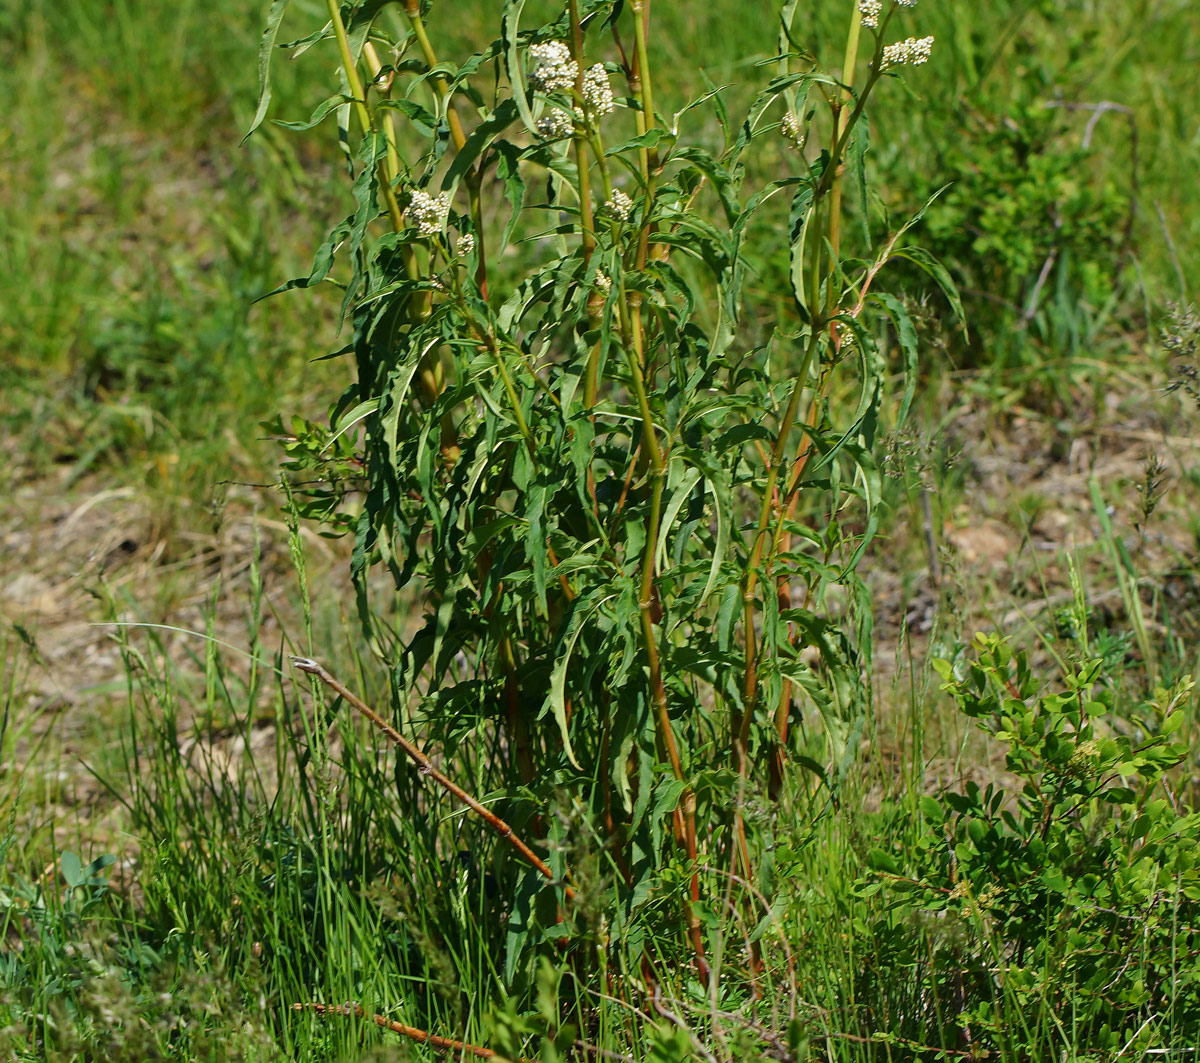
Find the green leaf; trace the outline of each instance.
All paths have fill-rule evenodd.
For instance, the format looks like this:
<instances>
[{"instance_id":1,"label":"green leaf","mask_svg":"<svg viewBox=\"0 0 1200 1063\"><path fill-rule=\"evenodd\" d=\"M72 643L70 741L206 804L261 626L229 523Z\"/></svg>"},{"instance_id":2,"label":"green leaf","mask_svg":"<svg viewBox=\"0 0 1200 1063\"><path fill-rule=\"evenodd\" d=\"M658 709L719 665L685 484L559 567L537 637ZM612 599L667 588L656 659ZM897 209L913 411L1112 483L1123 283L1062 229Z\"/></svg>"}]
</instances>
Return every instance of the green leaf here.
<instances>
[{"instance_id":1,"label":"green leaf","mask_svg":"<svg viewBox=\"0 0 1200 1063\"><path fill-rule=\"evenodd\" d=\"M667 502L663 510L654 561L656 571L661 572L665 565L669 534L682 507L688 500L694 488L701 478L701 471L694 467L686 465L682 459L672 455L667 472L668 481L666 488Z\"/></svg>"},{"instance_id":2,"label":"green leaf","mask_svg":"<svg viewBox=\"0 0 1200 1063\"><path fill-rule=\"evenodd\" d=\"M923 795L919 802L919 807L922 814L927 821L936 826L942 825L945 820L945 809L936 799L928 795Z\"/></svg>"},{"instance_id":3,"label":"green leaf","mask_svg":"<svg viewBox=\"0 0 1200 1063\"><path fill-rule=\"evenodd\" d=\"M811 84L839 85L835 78L823 73L811 72L785 74L775 78L757 95L748 111L737 138L729 154L731 160L738 159L755 135L765 112L778 97L794 87Z\"/></svg>"},{"instance_id":4,"label":"green leaf","mask_svg":"<svg viewBox=\"0 0 1200 1063\"><path fill-rule=\"evenodd\" d=\"M519 20L524 4L524 0L507 0L501 22L501 36L505 68L518 112L528 131L536 136L537 130L536 123L529 106L520 64L519 35Z\"/></svg>"},{"instance_id":5,"label":"green leaf","mask_svg":"<svg viewBox=\"0 0 1200 1063\"><path fill-rule=\"evenodd\" d=\"M929 275L937 284L946 298L958 322L964 330L964 336L968 333L967 321L956 286L947 269L925 248L914 246L907 246L893 252L893 257L904 258L912 262Z\"/></svg>"},{"instance_id":6,"label":"green leaf","mask_svg":"<svg viewBox=\"0 0 1200 1063\"><path fill-rule=\"evenodd\" d=\"M507 921L506 929L504 978L507 985L512 986L517 975L518 968L535 922L534 901L546 882L534 868L524 868L521 874L518 885L511 903L511 911Z\"/></svg>"},{"instance_id":7,"label":"green leaf","mask_svg":"<svg viewBox=\"0 0 1200 1063\"><path fill-rule=\"evenodd\" d=\"M661 780L657 786L651 815L654 822L660 823L673 814L687 785L685 781L671 777L666 777Z\"/></svg>"},{"instance_id":8,"label":"green leaf","mask_svg":"<svg viewBox=\"0 0 1200 1063\"><path fill-rule=\"evenodd\" d=\"M271 61L280 25L288 4L289 0L272 0L259 46L258 65L259 98L251 124L242 140L243 144L261 124L267 113L271 99L270 69Z\"/></svg>"},{"instance_id":9,"label":"green leaf","mask_svg":"<svg viewBox=\"0 0 1200 1063\"><path fill-rule=\"evenodd\" d=\"M722 563L725 559L729 541L732 516L732 500L727 477L723 473L718 476L710 476L707 481L707 487L713 498L713 508L716 518L717 528L709 574L699 600L697 608L705 603L717 584Z\"/></svg>"},{"instance_id":10,"label":"green leaf","mask_svg":"<svg viewBox=\"0 0 1200 1063\"><path fill-rule=\"evenodd\" d=\"M860 224L863 236L864 247L870 248L871 244L867 190L867 181L865 169L865 157L870 143L869 124L864 111L859 117L852 132L848 153L851 173L854 180Z\"/></svg>"},{"instance_id":11,"label":"green leaf","mask_svg":"<svg viewBox=\"0 0 1200 1063\"><path fill-rule=\"evenodd\" d=\"M656 146L668 133L660 128L651 128L644 133L634 137L604 152L606 158L622 156L631 151Z\"/></svg>"},{"instance_id":12,"label":"green leaf","mask_svg":"<svg viewBox=\"0 0 1200 1063\"><path fill-rule=\"evenodd\" d=\"M511 211L495 253L503 252L509 242L520 215L521 208L524 200L525 184L520 172L519 164L520 150L509 141L500 141L493 145L498 157L497 168L497 175L503 183L505 197L511 207Z\"/></svg>"},{"instance_id":13,"label":"green leaf","mask_svg":"<svg viewBox=\"0 0 1200 1063\"><path fill-rule=\"evenodd\" d=\"M360 403L342 417L337 425L333 434L322 449L324 451L330 450L337 439L355 425L377 410L380 404L380 398L373 398Z\"/></svg>"},{"instance_id":14,"label":"green leaf","mask_svg":"<svg viewBox=\"0 0 1200 1063\"><path fill-rule=\"evenodd\" d=\"M117 857L113 854L104 854L92 860L83 871L85 882L94 885L105 885L105 880L99 873L116 863Z\"/></svg>"},{"instance_id":15,"label":"green leaf","mask_svg":"<svg viewBox=\"0 0 1200 1063\"><path fill-rule=\"evenodd\" d=\"M889 293L877 292L873 297L888 313L894 324L902 356L904 371L904 390L899 410L896 416L897 425L905 420L913 398L918 378L918 344L916 330L907 309L899 299Z\"/></svg>"},{"instance_id":16,"label":"green leaf","mask_svg":"<svg viewBox=\"0 0 1200 1063\"><path fill-rule=\"evenodd\" d=\"M84 883L88 876L84 871L82 862L78 855L73 852L67 851L60 854L59 864L62 875L68 889L74 889Z\"/></svg>"},{"instance_id":17,"label":"green leaf","mask_svg":"<svg viewBox=\"0 0 1200 1063\"><path fill-rule=\"evenodd\" d=\"M807 279L806 273L807 267L806 257L809 227L813 217L813 205L816 182L819 178L819 171L823 169L827 159L823 156L814 166L812 179L801 184L793 197L789 217L790 241L789 245L790 277L794 298L802 309L808 310L809 294L806 289Z\"/></svg>"},{"instance_id":18,"label":"green leaf","mask_svg":"<svg viewBox=\"0 0 1200 1063\"><path fill-rule=\"evenodd\" d=\"M358 4L346 27L349 46L352 54L356 60L361 59L361 54L372 25L379 14L393 0L366 0Z\"/></svg>"},{"instance_id":19,"label":"green leaf","mask_svg":"<svg viewBox=\"0 0 1200 1063\"><path fill-rule=\"evenodd\" d=\"M773 440L771 432L764 424L755 422L735 425L723 433L714 440L712 446L713 452L719 454L734 448L740 449L754 440Z\"/></svg>"},{"instance_id":20,"label":"green leaf","mask_svg":"<svg viewBox=\"0 0 1200 1063\"><path fill-rule=\"evenodd\" d=\"M308 121L302 122L275 120L275 124L293 131L303 131L314 128L322 122L327 116L338 108L353 101L352 97L339 93L323 101L313 112Z\"/></svg>"},{"instance_id":21,"label":"green leaf","mask_svg":"<svg viewBox=\"0 0 1200 1063\"><path fill-rule=\"evenodd\" d=\"M878 847L871 847L867 853L866 862L869 868L876 871L881 871L892 874L899 874L899 867L894 857L889 853Z\"/></svg>"},{"instance_id":22,"label":"green leaf","mask_svg":"<svg viewBox=\"0 0 1200 1063\"><path fill-rule=\"evenodd\" d=\"M496 138L511 125L518 113L517 103L511 98L502 101L477 125L455 157L442 181L442 190L452 195L459 182L466 174L471 165Z\"/></svg>"},{"instance_id":23,"label":"green leaf","mask_svg":"<svg viewBox=\"0 0 1200 1063\"><path fill-rule=\"evenodd\" d=\"M617 597L613 592L590 603L576 602L572 611L566 635L553 665L549 692L546 704L558 725L567 757L574 767L583 770L576 758L571 744L566 709L566 681L572 654L575 646L588 621L607 602Z\"/></svg>"},{"instance_id":24,"label":"green leaf","mask_svg":"<svg viewBox=\"0 0 1200 1063\"><path fill-rule=\"evenodd\" d=\"M385 99L377 105L380 109L397 110L409 118L419 132L424 136L433 136L439 128L440 122L436 115L425 107L412 100L406 99Z\"/></svg>"}]
</instances>

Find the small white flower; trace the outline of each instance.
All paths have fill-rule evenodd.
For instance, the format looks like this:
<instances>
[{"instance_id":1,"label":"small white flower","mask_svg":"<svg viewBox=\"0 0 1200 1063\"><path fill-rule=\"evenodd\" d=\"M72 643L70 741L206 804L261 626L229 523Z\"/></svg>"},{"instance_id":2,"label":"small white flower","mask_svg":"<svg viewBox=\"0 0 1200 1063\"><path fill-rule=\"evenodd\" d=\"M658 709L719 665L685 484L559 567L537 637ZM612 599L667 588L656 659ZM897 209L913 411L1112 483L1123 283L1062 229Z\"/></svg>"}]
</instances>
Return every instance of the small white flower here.
<instances>
[{"instance_id":1,"label":"small white flower","mask_svg":"<svg viewBox=\"0 0 1200 1063\"><path fill-rule=\"evenodd\" d=\"M610 199L606 201L605 208L620 221L627 221L631 215L634 205L632 200L627 194L620 190L615 190Z\"/></svg>"},{"instance_id":2,"label":"small white flower","mask_svg":"<svg viewBox=\"0 0 1200 1063\"><path fill-rule=\"evenodd\" d=\"M906 7L915 7L917 0L896 0L899 6Z\"/></svg>"},{"instance_id":3,"label":"small white flower","mask_svg":"<svg viewBox=\"0 0 1200 1063\"><path fill-rule=\"evenodd\" d=\"M862 25L869 28L877 28L882 5L880 0L859 0L858 7L861 17Z\"/></svg>"},{"instance_id":4,"label":"small white flower","mask_svg":"<svg viewBox=\"0 0 1200 1063\"><path fill-rule=\"evenodd\" d=\"M788 110L781 121L780 131L782 136L798 148L802 147L804 143L804 137L800 122L795 112Z\"/></svg>"},{"instance_id":5,"label":"small white flower","mask_svg":"<svg viewBox=\"0 0 1200 1063\"><path fill-rule=\"evenodd\" d=\"M427 237L436 236L443 230L450 207L450 196L444 193L437 196L431 196L421 190L414 190L411 195L408 210L413 221L417 224L420 235Z\"/></svg>"},{"instance_id":6,"label":"small white flower","mask_svg":"<svg viewBox=\"0 0 1200 1063\"><path fill-rule=\"evenodd\" d=\"M471 254L475 248L476 242L474 234L470 233L464 233L459 236L457 244L458 254L464 256Z\"/></svg>"},{"instance_id":7,"label":"small white flower","mask_svg":"<svg viewBox=\"0 0 1200 1063\"><path fill-rule=\"evenodd\" d=\"M585 105L594 115L601 115L609 113L614 109L614 98L607 71L602 63L596 63L585 72L583 79L583 97Z\"/></svg>"},{"instance_id":8,"label":"small white flower","mask_svg":"<svg viewBox=\"0 0 1200 1063\"><path fill-rule=\"evenodd\" d=\"M885 47L882 58L882 69L888 69L893 66L906 65L921 65L929 59L934 41L933 35L922 38L911 37L905 40Z\"/></svg>"},{"instance_id":9,"label":"small white flower","mask_svg":"<svg viewBox=\"0 0 1200 1063\"><path fill-rule=\"evenodd\" d=\"M594 282L597 289L606 295L611 291L612 283L611 277L604 270L598 270L595 276Z\"/></svg>"},{"instance_id":10,"label":"small white flower","mask_svg":"<svg viewBox=\"0 0 1200 1063\"><path fill-rule=\"evenodd\" d=\"M550 110L537 121L537 131L543 138L552 140L571 135L574 129L572 114L559 110Z\"/></svg>"},{"instance_id":11,"label":"small white flower","mask_svg":"<svg viewBox=\"0 0 1200 1063\"><path fill-rule=\"evenodd\" d=\"M529 84L536 90L546 92L569 89L575 86L578 73L578 66L571 58L568 46L562 41L551 41L532 45L529 50L529 55L535 65L528 75Z\"/></svg>"}]
</instances>

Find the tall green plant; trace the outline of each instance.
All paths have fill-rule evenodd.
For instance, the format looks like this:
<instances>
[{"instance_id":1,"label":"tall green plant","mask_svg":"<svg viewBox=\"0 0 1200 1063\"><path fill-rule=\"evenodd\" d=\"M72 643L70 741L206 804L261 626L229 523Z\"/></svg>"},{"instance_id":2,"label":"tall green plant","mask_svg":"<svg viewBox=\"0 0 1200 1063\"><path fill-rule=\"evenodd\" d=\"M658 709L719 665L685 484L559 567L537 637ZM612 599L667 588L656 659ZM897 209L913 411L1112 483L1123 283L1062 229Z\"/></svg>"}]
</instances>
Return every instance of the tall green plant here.
<instances>
[{"instance_id":1,"label":"tall green plant","mask_svg":"<svg viewBox=\"0 0 1200 1063\"><path fill-rule=\"evenodd\" d=\"M758 876L763 854L742 810L794 794L788 756L812 769L832 791L853 760L869 706L870 625L855 568L873 534L882 481L873 454L893 350L906 380L893 415L906 415L919 343L904 304L880 285L887 263L902 257L926 271L959 309L946 272L901 229L875 241L867 199L868 104L879 83L928 58L932 37L888 43L911 1L847 3L848 43L834 72L795 42L796 0L783 3L776 68L741 122L731 122L718 88L669 115L658 110L650 0L570 0L555 22L522 28L523 0L506 2L496 40L459 64L438 55L424 17L452 18L449 5L328 1L328 22L290 48L336 45L343 82L300 129L334 117L351 156L354 208L318 252L310 275L283 286L342 285L358 377L332 409L330 436L356 439L356 454L332 464L323 445L298 442L291 456L337 478L311 495L311 514L355 534L353 573L365 630L392 670L398 716L454 768L460 750L486 751L476 785L503 798L507 822L547 840L556 884L520 862L497 867L510 900L502 978L532 980L537 943L585 935L606 963L661 980L686 956L700 983L711 984L723 947L715 914L730 886ZM371 598L369 572L382 566L424 619L416 629ZM751 291L756 259L786 252L792 290L765 301ZM788 145L785 173L749 188L746 173L771 133ZM597 883L574 894L569 855L593 847L604 854ZM269 100L269 64L287 0L274 0L263 45L261 122ZM600 889L599 918L575 918ZM701 108L716 121L696 127Z\"/></svg>"}]
</instances>

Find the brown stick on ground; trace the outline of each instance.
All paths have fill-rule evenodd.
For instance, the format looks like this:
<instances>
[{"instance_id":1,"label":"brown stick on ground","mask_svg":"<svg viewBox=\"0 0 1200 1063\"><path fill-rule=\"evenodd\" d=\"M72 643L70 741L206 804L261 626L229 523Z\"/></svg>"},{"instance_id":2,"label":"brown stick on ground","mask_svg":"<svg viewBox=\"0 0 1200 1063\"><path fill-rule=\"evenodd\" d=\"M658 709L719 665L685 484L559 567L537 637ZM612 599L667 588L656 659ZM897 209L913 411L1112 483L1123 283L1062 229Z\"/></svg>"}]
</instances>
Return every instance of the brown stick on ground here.
<instances>
[{"instance_id":1,"label":"brown stick on ground","mask_svg":"<svg viewBox=\"0 0 1200 1063\"><path fill-rule=\"evenodd\" d=\"M429 1046L445 1050L466 1053L484 1059L504 1059L493 1050L460 1041L431 1034L426 1031L391 1020L380 1014L369 1014L358 1004L330 1005L313 1002L292 1004L292 1010L310 1010L322 1015L335 1014L370 1018L376 1025ZM519 1056L513 1063L535 1063Z\"/></svg>"},{"instance_id":2,"label":"brown stick on ground","mask_svg":"<svg viewBox=\"0 0 1200 1063\"><path fill-rule=\"evenodd\" d=\"M475 812L550 882L557 881L551 868L516 835L511 827L437 769L426 755L391 726L377 713L330 674L322 665L311 659L292 656L292 661L297 669L317 677L328 687L343 698L373 723L416 764L419 773L430 778ZM573 899L576 893L570 885L562 883L566 899Z\"/></svg>"}]
</instances>

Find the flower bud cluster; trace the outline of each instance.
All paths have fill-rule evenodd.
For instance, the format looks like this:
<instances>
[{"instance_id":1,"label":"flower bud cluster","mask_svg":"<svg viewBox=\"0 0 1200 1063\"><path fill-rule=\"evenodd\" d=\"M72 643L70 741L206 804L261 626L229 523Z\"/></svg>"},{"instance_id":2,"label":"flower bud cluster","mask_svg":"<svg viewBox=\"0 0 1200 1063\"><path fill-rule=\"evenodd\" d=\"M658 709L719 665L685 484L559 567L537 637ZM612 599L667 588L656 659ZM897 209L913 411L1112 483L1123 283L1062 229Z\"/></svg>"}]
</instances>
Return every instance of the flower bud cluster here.
<instances>
[{"instance_id":1,"label":"flower bud cluster","mask_svg":"<svg viewBox=\"0 0 1200 1063\"><path fill-rule=\"evenodd\" d=\"M880 0L859 0L858 7L861 16L862 26L873 29L878 27L882 4Z\"/></svg>"},{"instance_id":2,"label":"flower bud cluster","mask_svg":"<svg viewBox=\"0 0 1200 1063\"><path fill-rule=\"evenodd\" d=\"M543 138L552 140L571 135L574 130L573 115L561 110L551 109L537 121L537 131Z\"/></svg>"},{"instance_id":3,"label":"flower bud cluster","mask_svg":"<svg viewBox=\"0 0 1200 1063\"><path fill-rule=\"evenodd\" d=\"M585 107L594 115L601 115L609 113L614 109L614 97L607 71L602 63L596 63L584 73L582 90Z\"/></svg>"},{"instance_id":4,"label":"flower bud cluster","mask_svg":"<svg viewBox=\"0 0 1200 1063\"><path fill-rule=\"evenodd\" d=\"M474 234L468 232L460 235L457 242L457 251L459 255L464 256L471 254L475 250L476 240Z\"/></svg>"},{"instance_id":5,"label":"flower bud cluster","mask_svg":"<svg viewBox=\"0 0 1200 1063\"><path fill-rule=\"evenodd\" d=\"M529 55L535 64L528 76L529 83L535 90L546 92L567 90L575 86L578 73L578 65L571 58L568 46L562 41L550 41L530 46Z\"/></svg>"},{"instance_id":6,"label":"flower bud cluster","mask_svg":"<svg viewBox=\"0 0 1200 1063\"><path fill-rule=\"evenodd\" d=\"M417 224L420 235L428 237L437 235L443 230L450 207L450 196L445 193L433 197L419 189L411 193L408 209L411 219Z\"/></svg>"},{"instance_id":7,"label":"flower bud cluster","mask_svg":"<svg viewBox=\"0 0 1200 1063\"><path fill-rule=\"evenodd\" d=\"M615 190L611 198L606 201L605 208L614 217L623 222L628 220L632 213L634 204L631 198L621 190Z\"/></svg>"},{"instance_id":8,"label":"flower bud cluster","mask_svg":"<svg viewBox=\"0 0 1200 1063\"><path fill-rule=\"evenodd\" d=\"M794 111L788 110L781 120L780 131L782 136L798 149L803 147L806 138L798 117Z\"/></svg>"},{"instance_id":9,"label":"flower bud cluster","mask_svg":"<svg viewBox=\"0 0 1200 1063\"><path fill-rule=\"evenodd\" d=\"M612 281L610 276L603 270L598 270L595 276L594 282L597 289L607 296L612 287Z\"/></svg>"},{"instance_id":10,"label":"flower bud cluster","mask_svg":"<svg viewBox=\"0 0 1200 1063\"><path fill-rule=\"evenodd\" d=\"M921 38L911 37L903 41L889 45L884 48L882 59L882 69L888 69L894 66L905 65L921 65L929 59L934 41L933 35Z\"/></svg>"}]
</instances>

